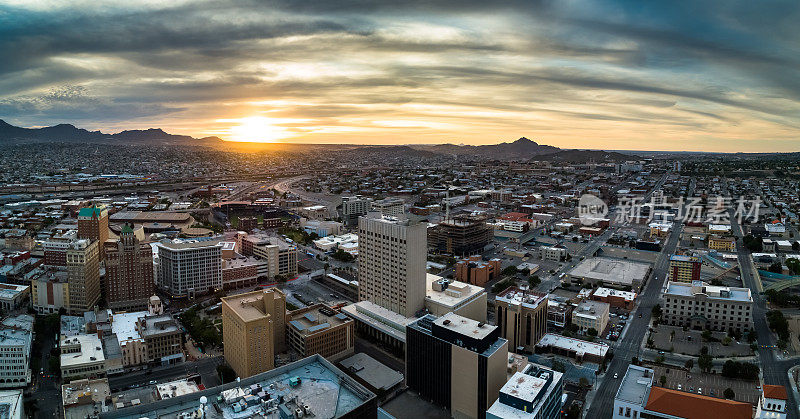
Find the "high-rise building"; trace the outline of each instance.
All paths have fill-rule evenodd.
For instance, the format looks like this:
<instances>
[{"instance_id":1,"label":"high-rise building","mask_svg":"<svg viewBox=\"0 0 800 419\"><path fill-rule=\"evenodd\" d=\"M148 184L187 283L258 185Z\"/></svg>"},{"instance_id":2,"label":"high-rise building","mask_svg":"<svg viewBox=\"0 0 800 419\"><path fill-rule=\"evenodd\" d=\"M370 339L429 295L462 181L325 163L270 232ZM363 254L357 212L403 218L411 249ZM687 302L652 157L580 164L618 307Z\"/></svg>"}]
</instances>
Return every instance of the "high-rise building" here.
<instances>
[{"instance_id":1,"label":"high-rise building","mask_svg":"<svg viewBox=\"0 0 800 419\"><path fill-rule=\"evenodd\" d=\"M236 372L239 377L244 378L270 370L274 368L274 355L285 350L286 345L285 338L286 329L285 324L285 295L280 290L274 288L221 298L222 310L224 351L225 360Z\"/></svg>"},{"instance_id":2,"label":"high-rise building","mask_svg":"<svg viewBox=\"0 0 800 419\"><path fill-rule=\"evenodd\" d=\"M453 313L438 317L427 315L408 325L406 329L406 384L424 399L450 410L453 418L485 418L487 409L496 401L500 390L507 381L508 341L500 337L500 331L498 327L462 317Z\"/></svg>"},{"instance_id":3,"label":"high-rise building","mask_svg":"<svg viewBox=\"0 0 800 419\"><path fill-rule=\"evenodd\" d=\"M351 197L342 197L342 201L338 208L339 213L343 223L349 226L356 225L359 221L359 217L366 215L370 211L371 205L371 201L359 196L353 196Z\"/></svg>"},{"instance_id":4,"label":"high-rise building","mask_svg":"<svg viewBox=\"0 0 800 419\"><path fill-rule=\"evenodd\" d=\"M141 309L147 308L149 298L154 294L153 261L152 249L149 244L140 242L129 225L124 225L121 231L119 240L105 243L106 265L106 297L109 307L115 311Z\"/></svg>"},{"instance_id":5,"label":"high-rise building","mask_svg":"<svg viewBox=\"0 0 800 419\"><path fill-rule=\"evenodd\" d=\"M253 256L265 262L266 271L265 275L271 279L278 275L288 277L292 277L296 275L298 270L297 259L298 250L296 246L285 241L278 237L258 234L253 235L243 232L239 232L236 239L241 254L245 256Z\"/></svg>"},{"instance_id":6,"label":"high-rise building","mask_svg":"<svg viewBox=\"0 0 800 419\"><path fill-rule=\"evenodd\" d=\"M547 333L548 299L546 295L525 290L514 287L510 287L497 295L495 300L496 312L496 320L501 336L509 341L509 347L513 350L522 349L529 352L534 352L537 343Z\"/></svg>"},{"instance_id":7,"label":"high-rise building","mask_svg":"<svg viewBox=\"0 0 800 419\"><path fill-rule=\"evenodd\" d=\"M109 236L109 217L108 210L103 206L94 206L81 209L78 214L78 238L96 240L99 244L99 257L101 261L104 260L104 250L103 245Z\"/></svg>"},{"instance_id":8,"label":"high-rise building","mask_svg":"<svg viewBox=\"0 0 800 419\"><path fill-rule=\"evenodd\" d=\"M515 372L506 384L501 388L498 399L487 412L486 417L490 419L558 419L562 417L561 408L561 403L563 391L563 374L546 367L535 364L529 364L521 371Z\"/></svg>"},{"instance_id":9,"label":"high-rise building","mask_svg":"<svg viewBox=\"0 0 800 419\"><path fill-rule=\"evenodd\" d=\"M427 244L431 251L463 256L482 252L483 248L489 243L491 235L491 228L486 222L486 217L477 215L459 215L444 220L434 227L428 229Z\"/></svg>"},{"instance_id":10,"label":"high-rise building","mask_svg":"<svg viewBox=\"0 0 800 419\"><path fill-rule=\"evenodd\" d=\"M44 264L52 266L66 266L66 253L72 242L77 239L77 230L69 230L61 234L58 234L44 241L42 245L44 256Z\"/></svg>"},{"instance_id":11,"label":"high-rise building","mask_svg":"<svg viewBox=\"0 0 800 419\"><path fill-rule=\"evenodd\" d=\"M670 257L669 274L669 281L684 282L689 283L696 280L700 280L700 275L702 263L698 257L683 255L674 255Z\"/></svg>"},{"instance_id":12,"label":"high-rise building","mask_svg":"<svg viewBox=\"0 0 800 419\"><path fill-rule=\"evenodd\" d=\"M192 297L196 295L222 289L222 244L217 240L162 240L158 245L158 282L160 287L174 297Z\"/></svg>"},{"instance_id":13,"label":"high-rise building","mask_svg":"<svg viewBox=\"0 0 800 419\"><path fill-rule=\"evenodd\" d=\"M359 219L359 300L366 300L409 318L423 308L426 291L426 224L412 221L404 217L390 217L382 216L378 213L371 213Z\"/></svg>"},{"instance_id":14,"label":"high-rise building","mask_svg":"<svg viewBox=\"0 0 800 419\"><path fill-rule=\"evenodd\" d=\"M66 259L69 288L69 311L74 313L91 310L99 301L101 296L100 285L99 256L99 246L97 240L87 239L78 239L71 243L71 247L67 250Z\"/></svg>"}]
</instances>

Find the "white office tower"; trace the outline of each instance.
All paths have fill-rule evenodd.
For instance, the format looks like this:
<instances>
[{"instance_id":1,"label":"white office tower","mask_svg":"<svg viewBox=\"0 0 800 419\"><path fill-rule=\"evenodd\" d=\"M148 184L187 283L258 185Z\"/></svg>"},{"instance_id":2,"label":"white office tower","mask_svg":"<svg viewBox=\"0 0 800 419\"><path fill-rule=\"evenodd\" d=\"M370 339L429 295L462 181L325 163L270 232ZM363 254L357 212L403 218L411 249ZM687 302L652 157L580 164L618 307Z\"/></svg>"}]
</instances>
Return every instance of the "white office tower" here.
<instances>
[{"instance_id":1,"label":"white office tower","mask_svg":"<svg viewBox=\"0 0 800 419\"><path fill-rule=\"evenodd\" d=\"M222 244L217 240L162 240L158 245L159 272L158 279L160 287L174 297L188 297L192 298L197 294L207 293L222 289L222 259L221 254Z\"/></svg>"},{"instance_id":2,"label":"white office tower","mask_svg":"<svg viewBox=\"0 0 800 419\"><path fill-rule=\"evenodd\" d=\"M405 217L391 217L372 212L359 218L359 300L366 300L407 317L411 317L424 306L426 291L426 278L427 224L418 222L413 222Z\"/></svg>"}]
</instances>

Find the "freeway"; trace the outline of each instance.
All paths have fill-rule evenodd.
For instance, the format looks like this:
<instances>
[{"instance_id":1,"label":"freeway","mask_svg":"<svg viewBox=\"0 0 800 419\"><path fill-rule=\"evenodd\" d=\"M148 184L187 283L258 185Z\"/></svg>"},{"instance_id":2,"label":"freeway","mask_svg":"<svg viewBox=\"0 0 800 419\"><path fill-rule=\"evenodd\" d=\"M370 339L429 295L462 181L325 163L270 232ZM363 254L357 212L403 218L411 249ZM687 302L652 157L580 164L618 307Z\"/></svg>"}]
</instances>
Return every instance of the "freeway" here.
<instances>
[{"instance_id":1,"label":"freeway","mask_svg":"<svg viewBox=\"0 0 800 419\"><path fill-rule=\"evenodd\" d=\"M650 324L652 308L659 302L662 286L667 275L669 259L677 247L683 227L682 223L676 223L668 238L662 251L655 263L649 279L640 295L637 313L633 313L628 329L623 338L613 346L614 356L608 366L606 373L598 379L598 387L585 417L590 418L608 418L613 416L613 409L614 399L622 379L633 357L641 357L642 342ZM654 186L653 191L660 187L665 179L666 175ZM693 184L690 188L690 197L693 189ZM619 378L612 378L616 373Z\"/></svg>"},{"instance_id":2,"label":"freeway","mask_svg":"<svg viewBox=\"0 0 800 419\"><path fill-rule=\"evenodd\" d=\"M750 289L754 301L753 308L753 316L754 328L757 335L758 349L757 354L760 361L763 384L782 385L786 387L788 396L787 405L787 418L799 418L797 405L787 374L788 368L797 364L797 359L778 359L774 350L775 340L767 324L766 317L767 310L765 297L759 292L757 281L753 274L753 267L752 260L747 250L740 240L744 235L733 208L729 208L729 215L733 233L737 238L737 255L742 279L744 286Z\"/></svg>"}]
</instances>

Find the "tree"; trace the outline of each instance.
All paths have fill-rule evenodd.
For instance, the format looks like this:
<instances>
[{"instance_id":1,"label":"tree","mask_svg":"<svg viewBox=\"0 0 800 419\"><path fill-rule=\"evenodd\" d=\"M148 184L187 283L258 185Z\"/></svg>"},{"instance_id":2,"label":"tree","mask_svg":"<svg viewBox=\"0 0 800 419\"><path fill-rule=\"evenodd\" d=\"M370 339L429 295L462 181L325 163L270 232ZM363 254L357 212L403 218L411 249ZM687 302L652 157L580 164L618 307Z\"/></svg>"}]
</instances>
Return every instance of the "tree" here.
<instances>
[{"instance_id":1,"label":"tree","mask_svg":"<svg viewBox=\"0 0 800 419\"><path fill-rule=\"evenodd\" d=\"M685 369L686 367L689 371L690 370L693 368L694 364L694 360L692 359L688 359L685 363Z\"/></svg>"},{"instance_id":2,"label":"tree","mask_svg":"<svg viewBox=\"0 0 800 419\"><path fill-rule=\"evenodd\" d=\"M589 328L587 331L587 334L592 337L596 337L598 335L598 331L597 330L593 328Z\"/></svg>"},{"instance_id":3,"label":"tree","mask_svg":"<svg viewBox=\"0 0 800 419\"><path fill-rule=\"evenodd\" d=\"M518 271L517 267L512 265L507 267L502 270L502 274L508 276L515 275Z\"/></svg>"},{"instance_id":4,"label":"tree","mask_svg":"<svg viewBox=\"0 0 800 419\"><path fill-rule=\"evenodd\" d=\"M654 318L660 318L662 314L662 311L659 303L652 307L651 313Z\"/></svg>"},{"instance_id":5,"label":"tree","mask_svg":"<svg viewBox=\"0 0 800 419\"><path fill-rule=\"evenodd\" d=\"M529 286L532 288L536 287L541 284L541 280L538 275L533 275L528 278L528 279Z\"/></svg>"},{"instance_id":6,"label":"tree","mask_svg":"<svg viewBox=\"0 0 800 419\"><path fill-rule=\"evenodd\" d=\"M664 375L661 375L659 381L662 387L665 386L667 379L668 378Z\"/></svg>"},{"instance_id":7,"label":"tree","mask_svg":"<svg viewBox=\"0 0 800 419\"><path fill-rule=\"evenodd\" d=\"M781 311L775 310L769 310L766 315L770 329L775 332L780 340L784 340L788 341L789 337L788 322Z\"/></svg>"},{"instance_id":8,"label":"tree","mask_svg":"<svg viewBox=\"0 0 800 419\"><path fill-rule=\"evenodd\" d=\"M783 271L782 266L780 262L776 262L772 264L771 264L768 269L769 272L778 273L780 274Z\"/></svg>"},{"instance_id":9,"label":"tree","mask_svg":"<svg viewBox=\"0 0 800 419\"><path fill-rule=\"evenodd\" d=\"M713 360L711 356L707 354L701 354L698 358L698 365L700 369L707 372L711 370L713 366Z\"/></svg>"},{"instance_id":10,"label":"tree","mask_svg":"<svg viewBox=\"0 0 800 419\"><path fill-rule=\"evenodd\" d=\"M585 377L580 377L579 381L579 385L584 388L590 387L589 386L589 380Z\"/></svg>"},{"instance_id":11,"label":"tree","mask_svg":"<svg viewBox=\"0 0 800 419\"><path fill-rule=\"evenodd\" d=\"M735 398L735 394L733 390L729 387L724 390L723 395L726 399L733 399Z\"/></svg>"}]
</instances>

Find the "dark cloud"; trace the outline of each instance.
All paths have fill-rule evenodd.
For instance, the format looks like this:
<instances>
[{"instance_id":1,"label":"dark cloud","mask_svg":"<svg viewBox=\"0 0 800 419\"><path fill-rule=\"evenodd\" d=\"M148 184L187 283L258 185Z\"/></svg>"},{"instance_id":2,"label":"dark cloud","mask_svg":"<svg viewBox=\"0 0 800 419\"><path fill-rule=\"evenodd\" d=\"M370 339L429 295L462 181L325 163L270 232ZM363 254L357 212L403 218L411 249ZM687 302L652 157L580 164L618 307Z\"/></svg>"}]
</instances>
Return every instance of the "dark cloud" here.
<instances>
[{"instance_id":1,"label":"dark cloud","mask_svg":"<svg viewBox=\"0 0 800 419\"><path fill-rule=\"evenodd\" d=\"M65 7L47 8L8 6L0 2L0 117L13 117L35 126L56 120L123 121L141 118L214 118L209 108L253 106L249 102L286 101L298 104L287 108L261 107L288 116L344 125L357 118L454 118L468 125L470 117L427 110L397 111L404 104L482 110L494 115L509 114L503 121L473 115L476 124L512 125L525 113L585 122L617 121L632 127L672 126L679 130L713 130L747 115L755 125L784 129L800 125L800 14L797 2L777 1L768 5L736 0L721 5L713 0L664 4L635 1L557 2L551 0L377 1L358 0L292 1L196 1L149 8L120 4L82 8Z\"/></svg>"}]
</instances>

